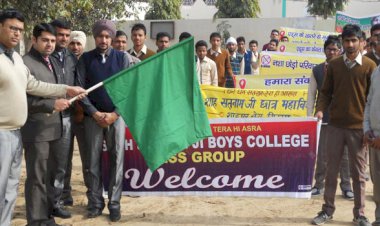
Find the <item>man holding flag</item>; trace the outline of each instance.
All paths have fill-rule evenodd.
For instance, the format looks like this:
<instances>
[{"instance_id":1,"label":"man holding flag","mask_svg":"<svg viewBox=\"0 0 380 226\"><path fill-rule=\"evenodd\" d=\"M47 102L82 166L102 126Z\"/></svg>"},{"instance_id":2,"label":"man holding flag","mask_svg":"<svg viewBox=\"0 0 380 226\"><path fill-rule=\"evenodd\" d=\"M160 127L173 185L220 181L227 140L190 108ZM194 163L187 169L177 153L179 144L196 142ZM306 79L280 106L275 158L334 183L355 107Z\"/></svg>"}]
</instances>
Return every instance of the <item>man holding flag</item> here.
<instances>
[{"instance_id":1,"label":"man holding flag","mask_svg":"<svg viewBox=\"0 0 380 226\"><path fill-rule=\"evenodd\" d=\"M110 180L108 192L109 204L108 202L109 216L110 220L114 222L120 220L120 202L122 190L125 129L124 121L118 114L115 107L107 93L102 86L88 95L81 103L84 109L85 118L84 119L85 139L88 149L86 155L88 166L85 177L89 185L87 193L88 203L87 207L88 211L88 217L93 218L101 215L105 206L102 194L103 190L103 186L101 174L102 147L104 139L110 155L110 169L109 176ZM131 66L125 52L115 50L111 47L111 43L116 33L116 26L111 20L98 20L93 27L93 34L95 41L96 48L83 54L78 64L78 82L83 88L88 88Z\"/></svg>"}]
</instances>

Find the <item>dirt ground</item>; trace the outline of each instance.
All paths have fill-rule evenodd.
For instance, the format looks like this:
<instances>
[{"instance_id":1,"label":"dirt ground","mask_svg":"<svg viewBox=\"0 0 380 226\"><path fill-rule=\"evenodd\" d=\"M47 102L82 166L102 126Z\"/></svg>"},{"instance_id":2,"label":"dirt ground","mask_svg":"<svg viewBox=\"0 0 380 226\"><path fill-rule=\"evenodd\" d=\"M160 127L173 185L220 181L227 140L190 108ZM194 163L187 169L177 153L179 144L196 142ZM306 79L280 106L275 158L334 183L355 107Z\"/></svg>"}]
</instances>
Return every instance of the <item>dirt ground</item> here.
<instances>
[{"instance_id":1,"label":"dirt ground","mask_svg":"<svg viewBox=\"0 0 380 226\"><path fill-rule=\"evenodd\" d=\"M87 200L85 194L85 188L81 171L81 164L78 150L74 150L74 154L72 180L74 203L74 207L68 207L73 216L69 219L62 219L56 218L57 223L66 225L79 226L129 225L134 226L147 226L160 225L164 226L187 225L218 225L216 226L229 225L298 226L310 225L311 220L321 208L323 201L323 196L314 197L309 199L275 198L231 197L210 197L188 196L166 197L122 197L122 217L120 221L116 223L111 223L108 219L108 209L103 210L103 215L93 219L86 219L86 206ZM337 209L334 215L334 220L325 225L337 226L352 225L352 215L353 201L343 199L339 189L336 198L336 203ZM25 163L23 163L22 175L20 181L19 196L16 204L14 218L12 222L12 226L22 226L26 225L24 192L25 173ZM372 200L372 194L373 188L371 182L368 182L366 192L367 196L366 209L366 215L372 223L374 219L374 214L375 206Z\"/></svg>"}]
</instances>

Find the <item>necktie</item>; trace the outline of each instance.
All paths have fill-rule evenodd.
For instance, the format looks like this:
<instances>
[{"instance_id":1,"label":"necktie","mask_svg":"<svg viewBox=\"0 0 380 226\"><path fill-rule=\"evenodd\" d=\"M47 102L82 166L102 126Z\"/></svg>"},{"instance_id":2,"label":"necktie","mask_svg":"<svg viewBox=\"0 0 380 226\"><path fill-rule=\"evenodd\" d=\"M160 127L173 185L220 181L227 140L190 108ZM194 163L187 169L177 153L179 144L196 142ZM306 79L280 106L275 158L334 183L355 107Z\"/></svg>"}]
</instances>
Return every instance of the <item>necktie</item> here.
<instances>
[{"instance_id":1,"label":"necktie","mask_svg":"<svg viewBox=\"0 0 380 226\"><path fill-rule=\"evenodd\" d=\"M49 70L53 72L53 69L49 59L49 57L44 57L44 59L49 69Z\"/></svg>"},{"instance_id":2,"label":"necktie","mask_svg":"<svg viewBox=\"0 0 380 226\"><path fill-rule=\"evenodd\" d=\"M101 61L103 64L106 63L106 59L105 54L101 54L102 58L102 61Z\"/></svg>"},{"instance_id":3,"label":"necktie","mask_svg":"<svg viewBox=\"0 0 380 226\"><path fill-rule=\"evenodd\" d=\"M324 66L324 75L328 74L327 73L328 63L326 62Z\"/></svg>"}]
</instances>

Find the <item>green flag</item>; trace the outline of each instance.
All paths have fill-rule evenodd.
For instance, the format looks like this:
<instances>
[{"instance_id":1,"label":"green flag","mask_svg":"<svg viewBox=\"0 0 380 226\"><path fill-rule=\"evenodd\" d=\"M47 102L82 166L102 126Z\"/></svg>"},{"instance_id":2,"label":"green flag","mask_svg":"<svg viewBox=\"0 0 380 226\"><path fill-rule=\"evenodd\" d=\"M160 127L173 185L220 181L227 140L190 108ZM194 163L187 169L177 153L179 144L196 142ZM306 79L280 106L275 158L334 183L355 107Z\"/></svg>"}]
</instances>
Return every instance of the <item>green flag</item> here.
<instances>
[{"instance_id":1,"label":"green flag","mask_svg":"<svg viewBox=\"0 0 380 226\"><path fill-rule=\"evenodd\" d=\"M199 86L196 74L194 56L194 41L192 37L147 59L131 68L125 70L104 81L104 86L117 109L125 121L131 132L149 168L154 171L171 157L196 142L212 135L209 123L201 95Z\"/></svg>"}]
</instances>

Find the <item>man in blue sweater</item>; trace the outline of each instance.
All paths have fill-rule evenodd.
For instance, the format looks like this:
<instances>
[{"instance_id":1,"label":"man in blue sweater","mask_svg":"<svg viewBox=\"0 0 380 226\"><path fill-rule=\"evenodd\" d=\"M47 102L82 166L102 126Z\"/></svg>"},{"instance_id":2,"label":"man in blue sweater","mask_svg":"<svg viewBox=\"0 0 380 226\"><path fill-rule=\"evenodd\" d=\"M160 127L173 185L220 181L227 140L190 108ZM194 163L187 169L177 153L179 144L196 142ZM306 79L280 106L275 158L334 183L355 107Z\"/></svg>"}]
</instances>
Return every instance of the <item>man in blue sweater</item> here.
<instances>
[{"instance_id":1,"label":"man in blue sweater","mask_svg":"<svg viewBox=\"0 0 380 226\"><path fill-rule=\"evenodd\" d=\"M88 182L87 193L88 203L87 207L88 211L87 217L92 218L101 215L105 205L102 194L103 188L101 173L102 150L103 140L105 140L109 156L110 165L108 195L109 200L108 205L110 221L119 221L121 217L120 210L120 202L122 190L124 151L125 129L125 124L123 120L117 112L116 108L112 102L105 89L102 87L90 93L87 98L83 99L81 103L84 109L85 118L84 119L85 139L87 147L86 160L88 168L85 177ZM111 20L98 20L93 27L93 34L95 41L96 48L83 54L79 61L77 70L78 74L78 82L82 87L89 88L98 83L108 78L131 65L125 52L114 50L111 46L112 40L115 36L116 32L116 26Z\"/></svg>"}]
</instances>

